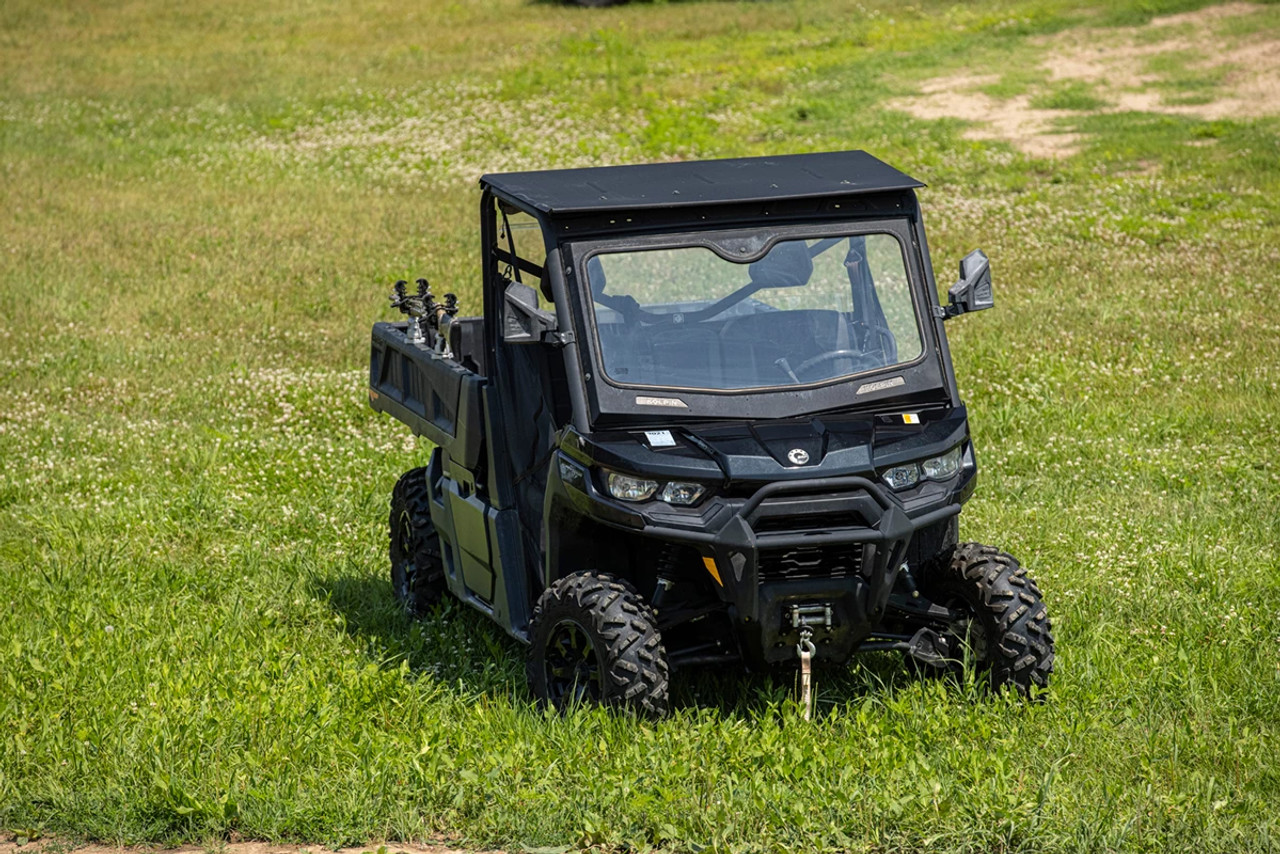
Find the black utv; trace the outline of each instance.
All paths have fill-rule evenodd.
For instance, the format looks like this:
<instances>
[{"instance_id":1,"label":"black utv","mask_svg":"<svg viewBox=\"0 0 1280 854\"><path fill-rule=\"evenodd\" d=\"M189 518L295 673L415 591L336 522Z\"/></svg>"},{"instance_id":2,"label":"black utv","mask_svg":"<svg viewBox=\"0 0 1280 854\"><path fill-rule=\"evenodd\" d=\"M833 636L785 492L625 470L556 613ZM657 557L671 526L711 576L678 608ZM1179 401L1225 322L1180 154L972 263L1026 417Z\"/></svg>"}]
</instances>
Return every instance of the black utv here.
<instances>
[{"instance_id":1,"label":"black utv","mask_svg":"<svg viewBox=\"0 0 1280 854\"><path fill-rule=\"evenodd\" d=\"M667 709L670 670L705 665L771 666L804 660L840 665L858 651L900 650L927 667L947 668L964 659L1023 694L1045 687L1055 658L1049 619L1038 587L1014 558L994 548L958 540L957 516L976 486L976 459L944 332L949 317L993 306L988 258L977 250L965 258L946 306L938 298L914 180L863 151L486 175L481 180L482 317L461 317L452 294L438 304L424 279L413 294L400 282L392 302L410 318L373 326L369 400L435 444L428 466L404 474L391 497L391 573L395 594L412 616L424 615L446 591L478 609L528 647L528 680L536 698L559 707L587 700L659 715Z\"/></svg>"}]
</instances>

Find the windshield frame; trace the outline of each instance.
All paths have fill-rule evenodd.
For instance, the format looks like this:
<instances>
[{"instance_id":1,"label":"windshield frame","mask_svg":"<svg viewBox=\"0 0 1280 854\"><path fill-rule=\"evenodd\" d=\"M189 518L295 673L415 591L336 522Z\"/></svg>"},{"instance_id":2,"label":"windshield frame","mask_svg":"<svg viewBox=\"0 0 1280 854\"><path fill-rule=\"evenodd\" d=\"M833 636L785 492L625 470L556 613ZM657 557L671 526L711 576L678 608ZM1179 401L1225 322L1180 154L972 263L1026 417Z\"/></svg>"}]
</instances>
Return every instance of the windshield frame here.
<instances>
[{"instance_id":1,"label":"windshield frame","mask_svg":"<svg viewBox=\"0 0 1280 854\"><path fill-rule=\"evenodd\" d=\"M730 397L797 392L863 382L882 372L910 372L936 353L930 317L932 306L910 217L892 218L854 219L816 223L667 233L575 241L568 244L581 326L593 372L609 386L625 392L651 391L658 395L667 394ZM778 242L864 236L876 234L890 236L897 241L902 257L920 348L919 354L910 360L804 383L784 383L733 388L662 385L620 381L610 376L604 366L606 356L600 339L595 302L587 277L587 262L599 255L669 249L704 248L731 262L745 265L766 255Z\"/></svg>"}]
</instances>

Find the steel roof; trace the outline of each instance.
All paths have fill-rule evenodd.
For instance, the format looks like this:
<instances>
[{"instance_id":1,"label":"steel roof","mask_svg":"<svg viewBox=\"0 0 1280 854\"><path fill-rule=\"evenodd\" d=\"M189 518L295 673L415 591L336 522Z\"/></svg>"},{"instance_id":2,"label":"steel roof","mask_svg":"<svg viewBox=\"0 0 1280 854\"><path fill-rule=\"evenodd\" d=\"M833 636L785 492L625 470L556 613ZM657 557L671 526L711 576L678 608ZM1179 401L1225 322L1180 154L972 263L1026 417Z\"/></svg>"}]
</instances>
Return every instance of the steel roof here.
<instances>
[{"instance_id":1,"label":"steel roof","mask_svg":"<svg viewBox=\"0 0 1280 854\"><path fill-rule=\"evenodd\" d=\"M483 175L480 183L502 196L548 215L778 201L784 199L834 197L914 189L925 185L862 150L808 154L535 171Z\"/></svg>"}]
</instances>

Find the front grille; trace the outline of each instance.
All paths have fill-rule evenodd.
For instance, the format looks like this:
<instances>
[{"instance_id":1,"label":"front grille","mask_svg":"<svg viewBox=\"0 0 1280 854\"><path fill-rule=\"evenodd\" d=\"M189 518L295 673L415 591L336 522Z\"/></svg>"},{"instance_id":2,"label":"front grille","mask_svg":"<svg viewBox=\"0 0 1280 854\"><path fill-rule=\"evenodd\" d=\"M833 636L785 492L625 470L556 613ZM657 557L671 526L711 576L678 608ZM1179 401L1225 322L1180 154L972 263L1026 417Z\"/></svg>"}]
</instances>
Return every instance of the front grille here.
<instances>
[{"instance_id":1,"label":"front grille","mask_svg":"<svg viewBox=\"0 0 1280 854\"><path fill-rule=\"evenodd\" d=\"M760 582L785 581L803 579L836 579L856 576L861 573L863 558L863 548L860 544L829 547L804 547L791 549L763 550L759 554L757 570Z\"/></svg>"},{"instance_id":2,"label":"front grille","mask_svg":"<svg viewBox=\"0 0 1280 854\"><path fill-rule=\"evenodd\" d=\"M866 524L859 514L848 512L842 513L821 513L762 516L753 523L753 527L757 534L815 531L827 531L835 528L856 527L865 527Z\"/></svg>"}]
</instances>

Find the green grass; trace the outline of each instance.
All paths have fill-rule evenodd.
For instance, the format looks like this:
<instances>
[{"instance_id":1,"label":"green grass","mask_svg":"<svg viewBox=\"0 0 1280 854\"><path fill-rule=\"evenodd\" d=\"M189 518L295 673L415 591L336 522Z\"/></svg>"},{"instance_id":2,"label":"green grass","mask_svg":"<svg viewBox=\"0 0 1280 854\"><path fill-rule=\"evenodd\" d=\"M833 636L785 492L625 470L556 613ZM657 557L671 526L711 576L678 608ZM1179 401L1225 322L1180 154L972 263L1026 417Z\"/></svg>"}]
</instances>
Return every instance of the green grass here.
<instances>
[{"instance_id":1,"label":"green grass","mask_svg":"<svg viewBox=\"0 0 1280 854\"><path fill-rule=\"evenodd\" d=\"M1165 96L1171 104L1200 104L1212 101L1214 92L1233 69L1228 65L1206 67L1199 60L1204 59L1194 51L1172 51L1156 55L1148 60L1147 67L1153 73L1159 76L1159 87L1169 93Z\"/></svg>"},{"instance_id":2,"label":"green grass","mask_svg":"<svg viewBox=\"0 0 1280 854\"><path fill-rule=\"evenodd\" d=\"M368 9L335 2L58 4L19 0L0 6L0 723L0 830L114 842L179 843L241 837L328 844L432 838L473 847L579 846L629 850L1245 851L1279 848L1280 544L1280 124L1127 113L1081 115L1082 153L1053 163L961 137L962 122L913 120L882 105L932 76L993 69L1012 96L1043 79L1026 65L1043 36L1076 26L1135 25L1196 3L1133 2L1088 8L1052 0L849 4L828 0L639 3L595 12L548 3L383 3ZM673 717L653 725L590 710L553 718L531 708L519 648L481 617L454 605L413 626L395 611L385 570L385 504L398 473L427 459L428 449L364 404L367 335L394 278L422 275L479 309L475 179L485 170L863 147L919 177L936 267L944 287L963 253L980 244L994 259L998 308L950 324L951 346L973 421L983 482L963 516L963 535L1016 553L1041 580L1057 631L1059 660L1049 701L1028 707L967 682L919 681L887 654L818 674L819 717L801 722L788 678L693 672L675 678ZM1187 92L1177 68L1153 67L1173 92ZM1065 87L1069 110L1091 109L1088 92Z\"/></svg>"},{"instance_id":3,"label":"green grass","mask_svg":"<svg viewBox=\"0 0 1280 854\"><path fill-rule=\"evenodd\" d=\"M1106 102L1093 93L1092 87L1080 81L1057 85L1031 99L1030 103L1033 108L1079 111L1094 111L1106 106Z\"/></svg>"}]
</instances>

